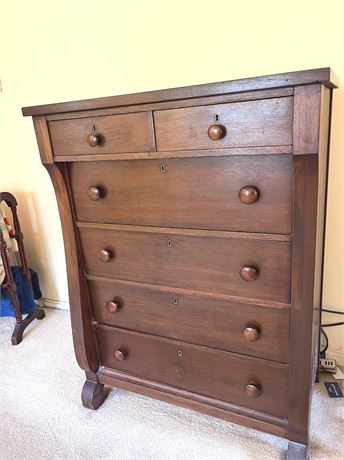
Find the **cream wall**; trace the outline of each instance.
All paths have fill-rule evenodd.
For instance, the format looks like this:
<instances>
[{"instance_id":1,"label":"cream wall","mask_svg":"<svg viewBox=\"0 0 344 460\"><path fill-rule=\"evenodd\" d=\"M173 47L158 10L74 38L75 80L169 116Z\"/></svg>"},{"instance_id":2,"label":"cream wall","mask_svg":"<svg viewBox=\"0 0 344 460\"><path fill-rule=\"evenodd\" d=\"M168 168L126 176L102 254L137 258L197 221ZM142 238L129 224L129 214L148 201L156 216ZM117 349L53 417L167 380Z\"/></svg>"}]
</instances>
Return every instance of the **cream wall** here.
<instances>
[{"instance_id":1,"label":"cream wall","mask_svg":"<svg viewBox=\"0 0 344 460\"><path fill-rule=\"evenodd\" d=\"M21 107L25 106L188 85L318 67L331 66L342 81L344 77L344 0L256 0L144 0L113 1L100 0L12 1L0 0L0 75L3 90L0 96L1 188L12 192L18 197L30 264L38 270L45 297L67 303L68 298L62 236L54 193L47 174L40 162L31 120L21 116ZM325 304L329 307L344 307L344 185L344 90L342 86L334 95L325 273ZM344 353L343 340L343 328L333 328L329 331L332 351Z\"/></svg>"}]
</instances>

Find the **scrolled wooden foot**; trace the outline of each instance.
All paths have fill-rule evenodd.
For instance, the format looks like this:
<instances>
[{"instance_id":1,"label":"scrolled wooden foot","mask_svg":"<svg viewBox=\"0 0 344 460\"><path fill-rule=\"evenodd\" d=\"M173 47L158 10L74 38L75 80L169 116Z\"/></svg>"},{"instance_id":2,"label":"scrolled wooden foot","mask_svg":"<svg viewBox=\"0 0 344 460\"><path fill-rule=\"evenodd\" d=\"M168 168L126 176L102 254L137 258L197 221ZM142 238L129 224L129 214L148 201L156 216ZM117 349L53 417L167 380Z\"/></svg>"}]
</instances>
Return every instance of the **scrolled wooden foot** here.
<instances>
[{"instance_id":1,"label":"scrolled wooden foot","mask_svg":"<svg viewBox=\"0 0 344 460\"><path fill-rule=\"evenodd\" d=\"M105 389L104 384L90 380L86 380L83 387L82 391L81 396L82 403L84 407L95 410L101 405L108 395L108 391Z\"/></svg>"},{"instance_id":2,"label":"scrolled wooden foot","mask_svg":"<svg viewBox=\"0 0 344 460\"><path fill-rule=\"evenodd\" d=\"M290 441L288 443L287 460L307 460L308 458L308 446L306 445Z\"/></svg>"},{"instance_id":3,"label":"scrolled wooden foot","mask_svg":"<svg viewBox=\"0 0 344 460\"><path fill-rule=\"evenodd\" d=\"M28 314L20 323L17 323L12 334L11 341L12 345L17 345L21 342L23 338L23 334L27 326L35 319L42 320L45 316L45 314L44 310L39 308L36 308Z\"/></svg>"}]
</instances>

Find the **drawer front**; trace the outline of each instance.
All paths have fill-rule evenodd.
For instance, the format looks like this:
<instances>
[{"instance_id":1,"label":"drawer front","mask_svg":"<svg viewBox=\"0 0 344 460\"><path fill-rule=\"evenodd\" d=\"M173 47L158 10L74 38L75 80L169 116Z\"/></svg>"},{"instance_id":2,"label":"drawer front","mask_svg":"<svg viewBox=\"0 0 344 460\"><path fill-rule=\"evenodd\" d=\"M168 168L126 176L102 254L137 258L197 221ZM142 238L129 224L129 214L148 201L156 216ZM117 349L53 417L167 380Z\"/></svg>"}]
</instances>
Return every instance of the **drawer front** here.
<instances>
[{"instance_id":1,"label":"drawer front","mask_svg":"<svg viewBox=\"0 0 344 460\"><path fill-rule=\"evenodd\" d=\"M109 282L89 281L89 287L95 320L100 323L175 339L192 343L221 349L282 362L288 362L289 320L289 310L285 309L265 308L220 300L200 295L181 294L171 291L129 286L119 282Z\"/></svg>"},{"instance_id":2,"label":"drawer front","mask_svg":"<svg viewBox=\"0 0 344 460\"><path fill-rule=\"evenodd\" d=\"M259 359L236 355L226 352L136 333L104 326L97 326L96 329L99 346L101 364L105 366L189 391L223 401L228 402L280 417L287 417L288 387L288 366ZM251 383L257 385L259 394L254 394L254 389L246 387Z\"/></svg>"},{"instance_id":3,"label":"drawer front","mask_svg":"<svg viewBox=\"0 0 344 460\"><path fill-rule=\"evenodd\" d=\"M92 154L122 153L131 152L148 152L155 149L151 113L140 112L136 113L109 116L53 121L49 121L49 129L54 155L58 156Z\"/></svg>"},{"instance_id":4,"label":"drawer front","mask_svg":"<svg viewBox=\"0 0 344 460\"><path fill-rule=\"evenodd\" d=\"M252 239L226 237L200 236L200 232L193 231L194 235L178 233L162 233L158 230L142 231L134 231L114 229L103 229L80 227L80 232L86 270L89 274L175 287L261 299L289 302L290 294L290 243ZM246 282L242 277L253 280Z\"/></svg>"},{"instance_id":5,"label":"drawer front","mask_svg":"<svg viewBox=\"0 0 344 460\"><path fill-rule=\"evenodd\" d=\"M158 151L208 149L220 149L234 147L292 145L292 119L293 101L292 97L279 98L224 104L158 111L154 112L157 148Z\"/></svg>"},{"instance_id":6,"label":"drawer front","mask_svg":"<svg viewBox=\"0 0 344 460\"><path fill-rule=\"evenodd\" d=\"M69 164L69 169L77 219L83 221L115 223L137 225L224 230L231 230L274 233L291 233L291 205L292 159L289 155L270 155L268 156L251 156L217 157L107 162L82 162Z\"/></svg>"}]
</instances>

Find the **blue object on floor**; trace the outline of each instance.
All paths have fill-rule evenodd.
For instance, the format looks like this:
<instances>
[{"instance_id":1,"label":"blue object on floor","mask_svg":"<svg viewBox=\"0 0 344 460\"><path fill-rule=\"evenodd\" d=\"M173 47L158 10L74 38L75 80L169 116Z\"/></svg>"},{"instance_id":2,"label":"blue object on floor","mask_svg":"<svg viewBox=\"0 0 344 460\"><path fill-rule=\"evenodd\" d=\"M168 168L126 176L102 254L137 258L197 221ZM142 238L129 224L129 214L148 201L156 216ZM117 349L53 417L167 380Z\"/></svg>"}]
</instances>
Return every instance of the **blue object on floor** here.
<instances>
[{"instance_id":1,"label":"blue object on floor","mask_svg":"<svg viewBox=\"0 0 344 460\"><path fill-rule=\"evenodd\" d=\"M13 278L17 288L17 294L19 302L21 314L25 315L31 312L36 307L32 290L31 285L24 277L22 272L22 268L18 266L12 266L11 269ZM0 316L10 316L15 317L15 313L11 301L11 297L7 288L2 286L1 288Z\"/></svg>"}]
</instances>

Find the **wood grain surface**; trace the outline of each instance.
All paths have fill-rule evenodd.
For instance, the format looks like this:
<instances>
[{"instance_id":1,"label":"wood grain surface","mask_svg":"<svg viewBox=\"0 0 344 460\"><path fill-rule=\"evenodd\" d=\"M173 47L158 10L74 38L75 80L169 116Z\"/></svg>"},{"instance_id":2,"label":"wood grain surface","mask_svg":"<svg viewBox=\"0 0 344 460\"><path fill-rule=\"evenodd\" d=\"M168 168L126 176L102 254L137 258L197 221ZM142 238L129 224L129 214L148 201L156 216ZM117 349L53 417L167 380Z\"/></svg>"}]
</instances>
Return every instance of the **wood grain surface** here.
<instances>
[{"instance_id":1,"label":"wood grain surface","mask_svg":"<svg viewBox=\"0 0 344 460\"><path fill-rule=\"evenodd\" d=\"M290 155L274 155L262 156L256 155L249 157L244 156L195 158L109 162L100 162L90 165L86 163L73 163L69 165L70 180L74 197L76 217L80 221L118 223L136 225L143 225L221 230L232 230L277 233L291 233L291 185L292 159ZM240 190L246 186L254 186L260 195L255 203L248 205L240 201ZM101 190L101 198L95 202L90 199L87 192L92 185Z\"/></svg>"}]
</instances>

